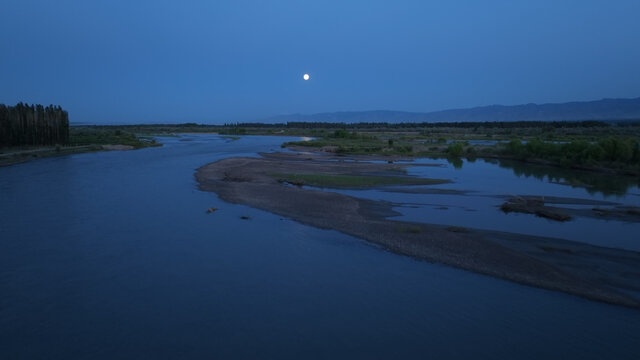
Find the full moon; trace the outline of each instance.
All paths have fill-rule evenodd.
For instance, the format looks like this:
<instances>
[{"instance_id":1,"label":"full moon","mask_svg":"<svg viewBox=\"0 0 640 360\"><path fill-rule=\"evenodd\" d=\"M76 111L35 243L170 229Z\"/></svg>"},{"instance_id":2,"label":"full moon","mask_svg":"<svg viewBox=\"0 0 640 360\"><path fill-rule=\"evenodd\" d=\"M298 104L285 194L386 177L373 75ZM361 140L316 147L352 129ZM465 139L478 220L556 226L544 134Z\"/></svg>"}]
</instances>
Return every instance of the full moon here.
<instances>
[{"instance_id":1,"label":"full moon","mask_svg":"<svg viewBox=\"0 0 640 360\"><path fill-rule=\"evenodd\" d=\"M303 75L303 78L305 81L310 79L310 75L306 73Z\"/></svg>"}]
</instances>

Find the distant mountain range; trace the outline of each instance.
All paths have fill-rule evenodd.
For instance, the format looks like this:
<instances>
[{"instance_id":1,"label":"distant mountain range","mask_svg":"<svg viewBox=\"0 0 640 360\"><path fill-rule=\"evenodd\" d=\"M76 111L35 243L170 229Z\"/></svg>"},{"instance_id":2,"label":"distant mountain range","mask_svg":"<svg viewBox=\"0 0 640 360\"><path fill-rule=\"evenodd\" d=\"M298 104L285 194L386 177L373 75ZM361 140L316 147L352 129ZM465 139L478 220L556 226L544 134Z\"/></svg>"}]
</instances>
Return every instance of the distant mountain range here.
<instances>
[{"instance_id":1,"label":"distant mountain range","mask_svg":"<svg viewBox=\"0 0 640 360\"><path fill-rule=\"evenodd\" d=\"M510 106L496 105L422 113L380 110L372 111L355 111L322 113L307 115L299 114L281 115L268 118L261 121L267 123L304 122L327 122L344 123L377 122L397 123L404 122L474 122L497 121L503 122L514 121L567 121L590 120L640 120L640 97L631 99L605 99L594 101L539 104L529 104Z\"/></svg>"}]
</instances>

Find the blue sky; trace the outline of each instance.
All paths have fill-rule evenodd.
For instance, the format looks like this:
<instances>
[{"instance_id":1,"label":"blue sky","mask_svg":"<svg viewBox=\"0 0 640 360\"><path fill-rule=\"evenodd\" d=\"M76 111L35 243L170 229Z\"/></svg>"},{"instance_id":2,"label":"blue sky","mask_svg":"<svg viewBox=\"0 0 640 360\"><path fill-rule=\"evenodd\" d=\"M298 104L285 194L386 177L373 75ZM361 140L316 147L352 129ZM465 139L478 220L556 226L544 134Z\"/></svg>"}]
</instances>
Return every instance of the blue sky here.
<instances>
[{"instance_id":1,"label":"blue sky","mask_svg":"<svg viewBox=\"0 0 640 360\"><path fill-rule=\"evenodd\" d=\"M539 103L640 96L640 0L527 1L455 1L372 0L170 1L56 1L4 0L0 6L0 104L23 102L61 105L70 112L71 122L96 123L168 123L185 122L218 123L254 120L279 114L369 110L429 111L494 104ZM301 80L304 73L312 74L310 81Z\"/></svg>"}]
</instances>

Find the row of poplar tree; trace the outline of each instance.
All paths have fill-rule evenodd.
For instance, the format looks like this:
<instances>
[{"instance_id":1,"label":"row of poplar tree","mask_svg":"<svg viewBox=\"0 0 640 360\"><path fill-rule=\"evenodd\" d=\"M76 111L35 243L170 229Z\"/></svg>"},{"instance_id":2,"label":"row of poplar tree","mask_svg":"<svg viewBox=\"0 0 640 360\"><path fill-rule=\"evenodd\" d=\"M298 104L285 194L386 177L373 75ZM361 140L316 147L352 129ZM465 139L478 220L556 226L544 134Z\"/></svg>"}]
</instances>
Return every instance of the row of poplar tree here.
<instances>
[{"instance_id":1,"label":"row of poplar tree","mask_svg":"<svg viewBox=\"0 0 640 360\"><path fill-rule=\"evenodd\" d=\"M46 107L39 105L19 103L14 106L6 106L0 103L0 146L43 145L68 144L69 140L69 126L68 113L59 106L50 105Z\"/></svg>"}]
</instances>

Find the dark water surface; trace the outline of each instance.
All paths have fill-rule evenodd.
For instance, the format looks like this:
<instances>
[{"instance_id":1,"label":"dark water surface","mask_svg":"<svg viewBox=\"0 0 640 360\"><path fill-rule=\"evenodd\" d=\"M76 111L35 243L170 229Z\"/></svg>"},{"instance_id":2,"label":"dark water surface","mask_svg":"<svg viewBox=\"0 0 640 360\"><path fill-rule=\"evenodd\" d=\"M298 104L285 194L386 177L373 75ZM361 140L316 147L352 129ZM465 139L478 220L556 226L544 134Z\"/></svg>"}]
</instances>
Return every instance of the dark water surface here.
<instances>
[{"instance_id":1,"label":"dark water surface","mask_svg":"<svg viewBox=\"0 0 640 360\"><path fill-rule=\"evenodd\" d=\"M429 178L450 179L452 183L413 187L422 188L462 191L462 194L411 194L392 192L393 188L365 190L341 190L327 189L352 196L376 200L382 200L401 205L394 208L401 216L393 219L400 220L504 231L559 238L587 243L600 246L640 251L640 223L636 222L593 217L577 217L567 222L560 222L535 216L531 214L505 213L499 209L509 196L519 195L568 198L600 202L604 204L568 205L564 204L550 205L591 211L595 208L610 209L620 206L640 207L640 191L637 178L573 171L565 169L494 160L488 161L479 159L472 162L460 159L460 164L452 165L445 159L418 159L410 164L421 164L430 166L415 166L408 169L410 175Z\"/></svg>"},{"instance_id":2,"label":"dark water surface","mask_svg":"<svg viewBox=\"0 0 640 360\"><path fill-rule=\"evenodd\" d=\"M233 358L403 358L636 359L640 351L640 311L597 303L567 295L528 287L388 253L362 241L336 232L310 228L266 212L219 201L214 194L199 191L193 175L195 168L220 158L280 149L281 137L246 137L232 142L213 135L189 135L178 138L163 138L164 147L125 152L106 152L45 159L0 169L0 359ZM214 206L221 210L207 215L205 209Z\"/></svg>"}]
</instances>

